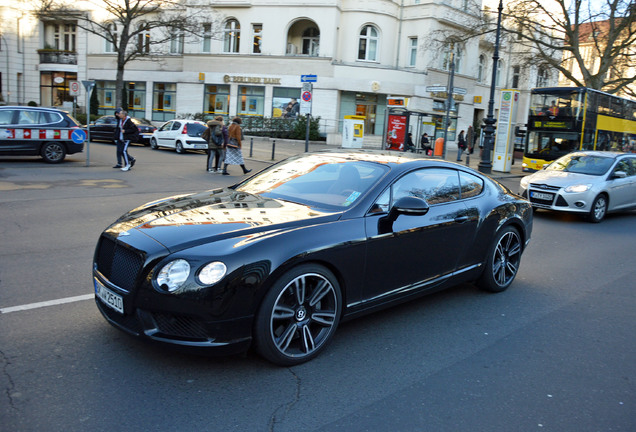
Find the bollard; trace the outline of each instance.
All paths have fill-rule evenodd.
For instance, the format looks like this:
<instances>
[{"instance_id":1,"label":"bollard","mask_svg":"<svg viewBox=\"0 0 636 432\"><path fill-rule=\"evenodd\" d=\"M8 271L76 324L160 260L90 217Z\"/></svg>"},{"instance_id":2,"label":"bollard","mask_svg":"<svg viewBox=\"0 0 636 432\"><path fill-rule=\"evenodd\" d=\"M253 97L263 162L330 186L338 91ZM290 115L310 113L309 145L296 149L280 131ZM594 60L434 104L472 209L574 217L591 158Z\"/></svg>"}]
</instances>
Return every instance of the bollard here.
<instances>
[{"instance_id":1,"label":"bollard","mask_svg":"<svg viewBox=\"0 0 636 432\"><path fill-rule=\"evenodd\" d=\"M274 140L276 139L272 140L272 155L271 159L272 161L275 160L275 148L276 140Z\"/></svg>"},{"instance_id":2,"label":"bollard","mask_svg":"<svg viewBox=\"0 0 636 432\"><path fill-rule=\"evenodd\" d=\"M253 137L251 137L250 140L250 148L249 157L252 158L253 154Z\"/></svg>"}]
</instances>

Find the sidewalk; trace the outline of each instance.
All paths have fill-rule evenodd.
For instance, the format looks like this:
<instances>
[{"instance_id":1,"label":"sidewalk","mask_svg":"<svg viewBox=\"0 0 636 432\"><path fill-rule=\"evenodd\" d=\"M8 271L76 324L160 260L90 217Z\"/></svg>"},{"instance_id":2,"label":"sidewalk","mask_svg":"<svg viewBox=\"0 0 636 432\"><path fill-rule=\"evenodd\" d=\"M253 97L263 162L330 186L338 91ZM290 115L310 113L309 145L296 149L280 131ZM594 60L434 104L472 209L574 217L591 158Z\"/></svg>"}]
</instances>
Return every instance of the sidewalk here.
<instances>
[{"instance_id":1,"label":"sidewalk","mask_svg":"<svg viewBox=\"0 0 636 432\"><path fill-rule=\"evenodd\" d=\"M269 163L277 162L291 156L304 153L306 145L305 141L262 137L256 137L246 136L243 142L243 156L248 159ZM520 159L516 159L511 167L510 172L500 172L492 170L490 177L494 178L521 177L527 174L522 172ZM480 160L479 152L477 148L475 153L471 155L464 153L460 163L477 170ZM311 141L308 144L308 152L329 149L336 149L341 147L329 145L323 142ZM451 146L447 151L447 155L446 160L455 162L457 153L457 147ZM376 148L369 148L369 150L379 150Z\"/></svg>"}]
</instances>

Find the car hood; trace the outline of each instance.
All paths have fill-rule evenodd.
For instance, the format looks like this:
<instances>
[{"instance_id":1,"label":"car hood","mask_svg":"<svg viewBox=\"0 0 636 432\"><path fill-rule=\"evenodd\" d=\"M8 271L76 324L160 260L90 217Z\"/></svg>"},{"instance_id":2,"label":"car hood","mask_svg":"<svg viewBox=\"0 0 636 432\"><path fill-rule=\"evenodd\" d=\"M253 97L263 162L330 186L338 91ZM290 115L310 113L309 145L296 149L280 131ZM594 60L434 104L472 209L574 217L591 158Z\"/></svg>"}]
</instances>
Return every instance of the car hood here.
<instances>
[{"instance_id":1,"label":"car hood","mask_svg":"<svg viewBox=\"0 0 636 432\"><path fill-rule=\"evenodd\" d=\"M173 252L202 244L229 238L250 236L254 238L268 233L337 220L342 212L322 212L305 205L235 191L231 189L219 189L195 194L173 197L150 203L129 212L122 216L105 231L116 237L130 230L136 230L154 239Z\"/></svg>"},{"instance_id":2,"label":"car hood","mask_svg":"<svg viewBox=\"0 0 636 432\"><path fill-rule=\"evenodd\" d=\"M554 186L564 187L575 183L586 182L586 183L593 182L599 178L599 176L594 176L585 174L557 171L541 171L531 175L529 178L529 183L537 183L548 184Z\"/></svg>"}]
</instances>

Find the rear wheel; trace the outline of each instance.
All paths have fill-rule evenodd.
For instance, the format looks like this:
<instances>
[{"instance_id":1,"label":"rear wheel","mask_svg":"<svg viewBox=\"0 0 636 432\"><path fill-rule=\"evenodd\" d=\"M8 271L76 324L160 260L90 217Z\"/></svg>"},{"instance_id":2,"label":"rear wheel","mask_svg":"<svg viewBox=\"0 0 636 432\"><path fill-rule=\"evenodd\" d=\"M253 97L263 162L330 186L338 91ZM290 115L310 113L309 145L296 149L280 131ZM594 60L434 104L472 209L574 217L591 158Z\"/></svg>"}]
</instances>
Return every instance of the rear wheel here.
<instances>
[{"instance_id":1,"label":"rear wheel","mask_svg":"<svg viewBox=\"0 0 636 432\"><path fill-rule=\"evenodd\" d=\"M297 365L315 357L325 348L335 332L338 325L342 308L342 299L339 285L334 275L327 269L319 265L307 264L293 269L282 276L272 287L265 297L257 315L254 332L256 348L263 357L276 364L283 366Z\"/></svg>"},{"instance_id":2,"label":"rear wheel","mask_svg":"<svg viewBox=\"0 0 636 432\"><path fill-rule=\"evenodd\" d=\"M513 281L517 273L520 264L522 249L522 243L521 238L518 232L514 227L509 226L503 228L497 235L496 239L491 247L485 268L477 284L481 289L491 292L501 292L507 289Z\"/></svg>"},{"instance_id":3,"label":"rear wheel","mask_svg":"<svg viewBox=\"0 0 636 432\"><path fill-rule=\"evenodd\" d=\"M176 152L179 154L183 154L185 151L182 143L178 141L177 143L176 141Z\"/></svg>"},{"instance_id":4,"label":"rear wheel","mask_svg":"<svg viewBox=\"0 0 636 432\"><path fill-rule=\"evenodd\" d=\"M66 150L63 144L55 142L51 142L44 144L41 150L41 155L46 163L59 163L63 161L66 154Z\"/></svg>"},{"instance_id":5,"label":"rear wheel","mask_svg":"<svg viewBox=\"0 0 636 432\"><path fill-rule=\"evenodd\" d=\"M606 195L600 194L602 195L597 196L593 202L590 212L587 217L588 221L594 223L598 223L603 220L607 212L608 202Z\"/></svg>"}]
</instances>

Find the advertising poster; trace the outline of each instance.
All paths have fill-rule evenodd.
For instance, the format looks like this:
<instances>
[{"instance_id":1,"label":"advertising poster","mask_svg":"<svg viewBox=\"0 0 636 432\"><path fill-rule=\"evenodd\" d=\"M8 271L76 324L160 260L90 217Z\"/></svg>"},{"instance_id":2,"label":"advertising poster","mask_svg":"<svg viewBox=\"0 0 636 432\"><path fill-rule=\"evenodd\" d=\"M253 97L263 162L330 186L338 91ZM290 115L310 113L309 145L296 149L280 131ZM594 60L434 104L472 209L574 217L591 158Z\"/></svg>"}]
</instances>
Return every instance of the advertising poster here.
<instances>
[{"instance_id":1,"label":"advertising poster","mask_svg":"<svg viewBox=\"0 0 636 432\"><path fill-rule=\"evenodd\" d=\"M386 140L386 148L390 150L403 150L406 134L407 116L403 115L389 114L388 119L388 128Z\"/></svg>"}]
</instances>

